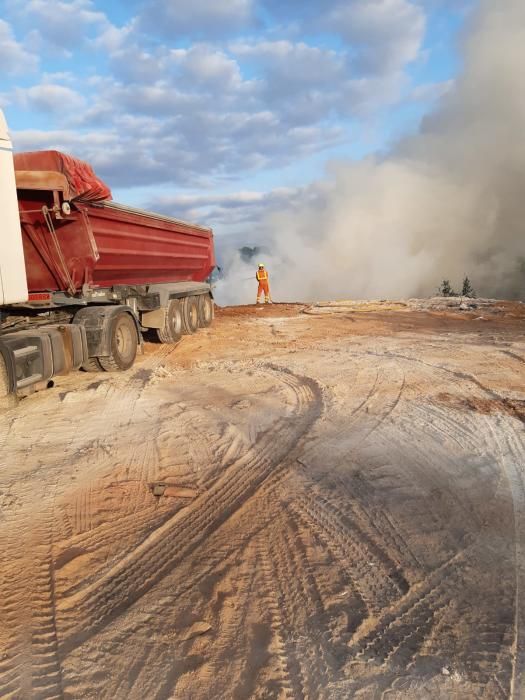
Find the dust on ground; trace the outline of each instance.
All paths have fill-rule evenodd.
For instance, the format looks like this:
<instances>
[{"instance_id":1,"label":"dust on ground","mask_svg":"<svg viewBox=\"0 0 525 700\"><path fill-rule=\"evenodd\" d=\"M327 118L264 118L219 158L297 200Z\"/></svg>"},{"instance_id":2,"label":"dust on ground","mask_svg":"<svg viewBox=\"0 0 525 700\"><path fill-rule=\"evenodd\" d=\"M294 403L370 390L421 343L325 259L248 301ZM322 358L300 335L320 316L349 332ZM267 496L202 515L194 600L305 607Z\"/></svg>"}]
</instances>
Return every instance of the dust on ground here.
<instances>
[{"instance_id":1,"label":"dust on ground","mask_svg":"<svg viewBox=\"0 0 525 700\"><path fill-rule=\"evenodd\" d=\"M524 692L525 633L525 513L523 408L525 395L524 305L486 301L475 308L411 302L350 302L239 307L218 310L214 326L184 339L177 348L148 343L137 365L126 374L74 375L58 379L55 388L28 398L0 418L1 479L0 484L0 698L386 698L521 698ZM164 495L153 496L152 486L160 481Z\"/></svg>"}]
</instances>

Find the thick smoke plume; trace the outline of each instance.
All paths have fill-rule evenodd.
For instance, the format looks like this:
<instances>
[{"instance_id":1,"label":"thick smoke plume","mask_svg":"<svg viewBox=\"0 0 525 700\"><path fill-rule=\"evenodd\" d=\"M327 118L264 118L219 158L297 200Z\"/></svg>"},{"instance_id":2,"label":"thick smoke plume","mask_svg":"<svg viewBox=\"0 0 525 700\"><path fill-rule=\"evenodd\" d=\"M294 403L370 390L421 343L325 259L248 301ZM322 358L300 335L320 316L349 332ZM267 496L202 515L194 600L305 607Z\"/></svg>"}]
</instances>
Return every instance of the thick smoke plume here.
<instances>
[{"instance_id":1,"label":"thick smoke plume","mask_svg":"<svg viewBox=\"0 0 525 700\"><path fill-rule=\"evenodd\" d=\"M483 1L474 15L464 42L462 74L431 116L425 119L418 134L399 144L386 158L331 165L327 181L310 186L289 210L275 215L265 225L266 233L264 244L272 253L263 257L272 273L274 299L283 300L308 300L334 298L394 298L432 294L444 277L460 286L463 275L468 274L480 295L502 298L525 298L525 2L521 0ZM226 283L218 291L229 302L252 302L253 283ZM238 262L231 271L237 280L253 272Z\"/></svg>"}]
</instances>

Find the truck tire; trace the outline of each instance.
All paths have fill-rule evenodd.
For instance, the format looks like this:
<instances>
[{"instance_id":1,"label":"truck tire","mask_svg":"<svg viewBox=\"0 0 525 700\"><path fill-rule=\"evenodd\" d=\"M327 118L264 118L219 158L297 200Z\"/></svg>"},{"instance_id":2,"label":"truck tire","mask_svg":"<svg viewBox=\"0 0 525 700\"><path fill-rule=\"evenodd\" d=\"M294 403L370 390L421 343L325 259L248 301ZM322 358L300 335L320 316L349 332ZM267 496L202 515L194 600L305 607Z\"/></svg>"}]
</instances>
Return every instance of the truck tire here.
<instances>
[{"instance_id":1,"label":"truck tire","mask_svg":"<svg viewBox=\"0 0 525 700\"><path fill-rule=\"evenodd\" d=\"M209 327L213 321L214 315L214 304L213 300L209 294L204 294L199 297L199 325L202 327Z\"/></svg>"},{"instance_id":2,"label":"truck tire","mask_svg":"<svg viewBox=\"0 0 525 700\"><path fill-rule=\"evenodd\" d=\"M98 358L101 366L107 372L125 371L132 366L136 358L138 341L136 325L134 320L129 313L123 311L112 316L109 332L110 352L110 356L102 356Z\"/></svg>"},{"instance_id":3,"label":"truck tire","mask_svg":"<svg viewBox=\"0 0 525 700\"><path fill-rule=\"evenodd\" d=\"M97 372L103 372L104 370L100 363L99 358L95 357L90 357L81 365L82 369L86 372L92 373Z\"/></svg>"},{"instance_id":4,"label":"truck tire","mask_svg":"<svg viewBox=\"0 0 525 700\"><path fill-rule=\"evenodd\" d=\"M182 320L183 318L182 330L183 334L193 334L198 330L199 324L199 306L198 297L194 296L188 296L183 299L182 310Z\"/></svg>"},{"instance_id":5,"label":"truck tire","mask_svg":"<svg viewBox=\"0 0 525 700\"><path fill-rule=\"evenodd\" d=\"M167 344L177 344L181 339L183 330L183 317L181 305L178 299L174 299L169 301L166 308L165 319L165 324L163 328L157 330L157 335L160 342Z\"/></svg>"}]
</instances>

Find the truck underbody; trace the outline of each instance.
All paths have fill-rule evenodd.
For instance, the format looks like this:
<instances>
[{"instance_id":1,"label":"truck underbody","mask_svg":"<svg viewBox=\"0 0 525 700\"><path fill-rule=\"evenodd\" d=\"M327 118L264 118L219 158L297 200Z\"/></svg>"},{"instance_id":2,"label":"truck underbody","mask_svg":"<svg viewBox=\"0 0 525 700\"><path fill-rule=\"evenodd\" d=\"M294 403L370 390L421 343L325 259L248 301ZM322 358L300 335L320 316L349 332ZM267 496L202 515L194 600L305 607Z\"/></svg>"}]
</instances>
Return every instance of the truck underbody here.
<instances>
[{"instance_id":1,"label":"truck underbody","mask_svg":"<svg viewBox=\"0 0 525 700\"><path fill-rule=\"evenodd\" d=\"M132 286L128 285L92 290L84 295L72 296L62 292L43 292L30 294L27 302L1 308L0 355L3 359L7 375L7 392L22 394L47 386L53 377L81 368L87 371L116 371L128 369L133 363L142 343L143 333L154 333L162 343L177 343L183 335L196 332L198 328L210 325L214 314L211 288L208 283L186 282Z\"/></svg>"}]
</instances>

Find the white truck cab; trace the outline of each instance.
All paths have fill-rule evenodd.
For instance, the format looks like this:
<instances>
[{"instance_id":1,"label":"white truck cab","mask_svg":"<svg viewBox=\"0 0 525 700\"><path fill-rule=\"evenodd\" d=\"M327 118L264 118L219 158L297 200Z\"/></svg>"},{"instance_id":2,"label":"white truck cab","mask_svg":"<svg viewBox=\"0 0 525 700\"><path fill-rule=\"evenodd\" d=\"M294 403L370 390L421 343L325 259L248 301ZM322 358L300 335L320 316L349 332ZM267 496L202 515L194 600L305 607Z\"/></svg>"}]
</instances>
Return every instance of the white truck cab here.
<instances>
[{"instance_id":1,"label":"white truck cab","mask_svg":"<svg viewBox=\"0 0 525 700\"><path fill-rule=\"evenodd\" d=\"M0 306L28 301L28 292L17 197L12 145L3 113L0 109Z\"/></svg>"}]
</instances>

